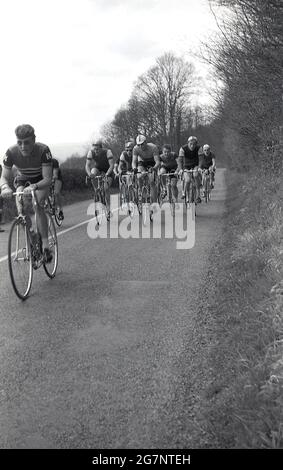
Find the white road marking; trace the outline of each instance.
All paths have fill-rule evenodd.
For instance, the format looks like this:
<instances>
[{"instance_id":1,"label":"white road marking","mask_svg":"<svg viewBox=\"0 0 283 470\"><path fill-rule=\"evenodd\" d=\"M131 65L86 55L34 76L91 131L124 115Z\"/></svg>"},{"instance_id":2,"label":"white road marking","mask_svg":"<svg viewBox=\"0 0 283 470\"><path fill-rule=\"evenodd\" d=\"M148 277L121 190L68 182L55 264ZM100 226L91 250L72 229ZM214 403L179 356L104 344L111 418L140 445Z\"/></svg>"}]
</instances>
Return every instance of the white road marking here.
<instances>
[{"instance_id":1,"label":"white road marking","mask_svg":"<svg viewBox=\"0 0 283 470\"><path fill-rule=\"evenodd\" d=\"M91 221L95 219L95 217L94 217L86 220L73 226L59 232L57 232L57 237L59 237L59 236L69 232L77 228L89 223ZM0 258L0 263L5 261L8 259L8 255L6 255ZM112 213L119 210L119 208L116 208L111 211ZM101 216L105 217L105 213Z\"/></svg>"}]
</instances>

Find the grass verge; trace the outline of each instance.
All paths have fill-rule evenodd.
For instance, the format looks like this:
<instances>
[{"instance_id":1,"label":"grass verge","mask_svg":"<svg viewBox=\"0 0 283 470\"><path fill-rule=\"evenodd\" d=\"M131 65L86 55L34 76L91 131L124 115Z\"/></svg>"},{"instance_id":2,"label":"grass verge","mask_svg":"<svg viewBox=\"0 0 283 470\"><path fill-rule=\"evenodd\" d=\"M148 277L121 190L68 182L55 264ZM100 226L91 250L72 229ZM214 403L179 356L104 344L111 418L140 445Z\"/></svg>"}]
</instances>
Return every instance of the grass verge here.
<instances>
[{"instance_id":1,"label":"grass verge","mask_svg":"<svg viewBox=\"0 0 283 470\"><path fill-rule=\"evenodd\" d=\"M245 176L227 172L229 176L227 206L223 236L211 254L211 265L209 269L199 310L198 333L205 351L201 365L206 371L206 383L202 396L202 419L213 447L230 448L283 448L283 321L282 306L283 292L281 267L282 263L282 248L280 244L280 233L282 233L282 219L279 189L279 182L272 176L258 174Z\"/></svg>"}]
</instances>

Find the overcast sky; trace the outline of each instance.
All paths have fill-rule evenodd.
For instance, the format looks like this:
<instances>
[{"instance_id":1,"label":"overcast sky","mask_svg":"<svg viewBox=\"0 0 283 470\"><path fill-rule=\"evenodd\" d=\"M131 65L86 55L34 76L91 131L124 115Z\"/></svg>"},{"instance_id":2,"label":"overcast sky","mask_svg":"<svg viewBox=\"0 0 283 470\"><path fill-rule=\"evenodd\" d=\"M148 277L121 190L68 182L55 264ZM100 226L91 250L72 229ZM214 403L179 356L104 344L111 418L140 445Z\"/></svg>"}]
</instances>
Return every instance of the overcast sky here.
<instances>
[{"instance_id":1,"label":"overcast sky","mask_svg":"<svg viewBox=\"0 0 283 470\"><path fill-rule=\"evenodd\" d=\"M189 60L188 50L198 47L199 42L215 24L206 0L8 0L0 2L0 39L1 83L0 88L1 142L0 146L2 152L15 141L14 128L20 123L30 123L35 127L38 140L47 144L63 142L86 142L94 135L98 135L100 126L113 117L117 109L128 100L135 80L153 64L156 58L169 50ZM205 70L192 58L200 74L205 76Z\"/></svg>"}]
</instances>

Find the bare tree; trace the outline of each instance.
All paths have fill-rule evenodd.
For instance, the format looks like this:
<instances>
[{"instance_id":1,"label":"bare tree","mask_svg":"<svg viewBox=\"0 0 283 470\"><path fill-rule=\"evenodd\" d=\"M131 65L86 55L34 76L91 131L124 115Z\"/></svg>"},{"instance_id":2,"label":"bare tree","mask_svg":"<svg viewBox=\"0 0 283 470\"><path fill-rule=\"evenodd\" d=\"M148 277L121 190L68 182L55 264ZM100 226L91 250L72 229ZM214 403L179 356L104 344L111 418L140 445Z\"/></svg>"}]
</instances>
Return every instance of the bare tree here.
<instances>
[{"instance_id":1,"label":"bare tree","mask_svg":"<svg viewBox=\"0 0 283 470\"><path fill-rule=\"evenodd\" d=\"M146 133L158 137L174 146L179 139L176 131L180 132L182 117L188 103L189 98L193 91L193 87L195 82L193 66L182 59L177 57L171 53L167 53L157 59L155 65L149 69L146 73L139 77L136 84L133 92L133 96L140 104L143 119L143 123Z\"/></svg>"}]
</instances>

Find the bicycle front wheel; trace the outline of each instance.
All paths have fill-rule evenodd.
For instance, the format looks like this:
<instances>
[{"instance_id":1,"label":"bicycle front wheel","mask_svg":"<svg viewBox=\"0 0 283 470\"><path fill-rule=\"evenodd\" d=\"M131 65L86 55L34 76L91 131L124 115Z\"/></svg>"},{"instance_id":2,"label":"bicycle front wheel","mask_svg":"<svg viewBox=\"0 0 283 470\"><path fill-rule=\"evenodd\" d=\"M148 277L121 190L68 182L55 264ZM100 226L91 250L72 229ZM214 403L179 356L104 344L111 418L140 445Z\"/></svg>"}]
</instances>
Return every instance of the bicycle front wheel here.
<instances>
[{"instance_id":1,"label":"bicycle front wheel","mask_svg":"<svg viewBox=\"0 0 283 470\"><path fill-rule=\"evenodd\" d=\"M168 191L168 199L170 204L170 208L172 217L176 216L175 215L175 201L173 199L172 191L172 187L170 183L168 186L167 193Z\"/></svg>"},{"instance_id":2,"label":"bicycle front wheel","mask_svg":"<svg viewBox=\"0 0 283 470\"><path fill-rule=\"evenodd\" d=\"M131 185L128 189L128 214L131 216L129 217L133 217L135 212L135 194L134 189Z\"/></svg>"},{"instance_id":3,"label":"bicycle front wheel","mask_svg":"<svg viewBox=\"0 0 283 470\"><path fill-rule=\"evenodd\" d=\"M58 264L58 247L56 230L54 222L52 218L49 213L46 213L48 225L48 236L49 248L52 254L52 259L51 263L44 263L43 266L46 273L49 278L54 278L55 276Z\"/></svg>"},{"instance_id":4,"label":"bicycle front wheel","mask_svg":"<svg viewBox=\"0 0 283 470\"><path fill-rule=\"evenodd\" d=\"M13 223L10 230L8 244L8 263L10 276L13 288L16 294L21 300L25 300L27 298L31 288L33 275L31 247L27 232L27 227L23 219L18 218Z\"/></svg>"}]
</instances>

